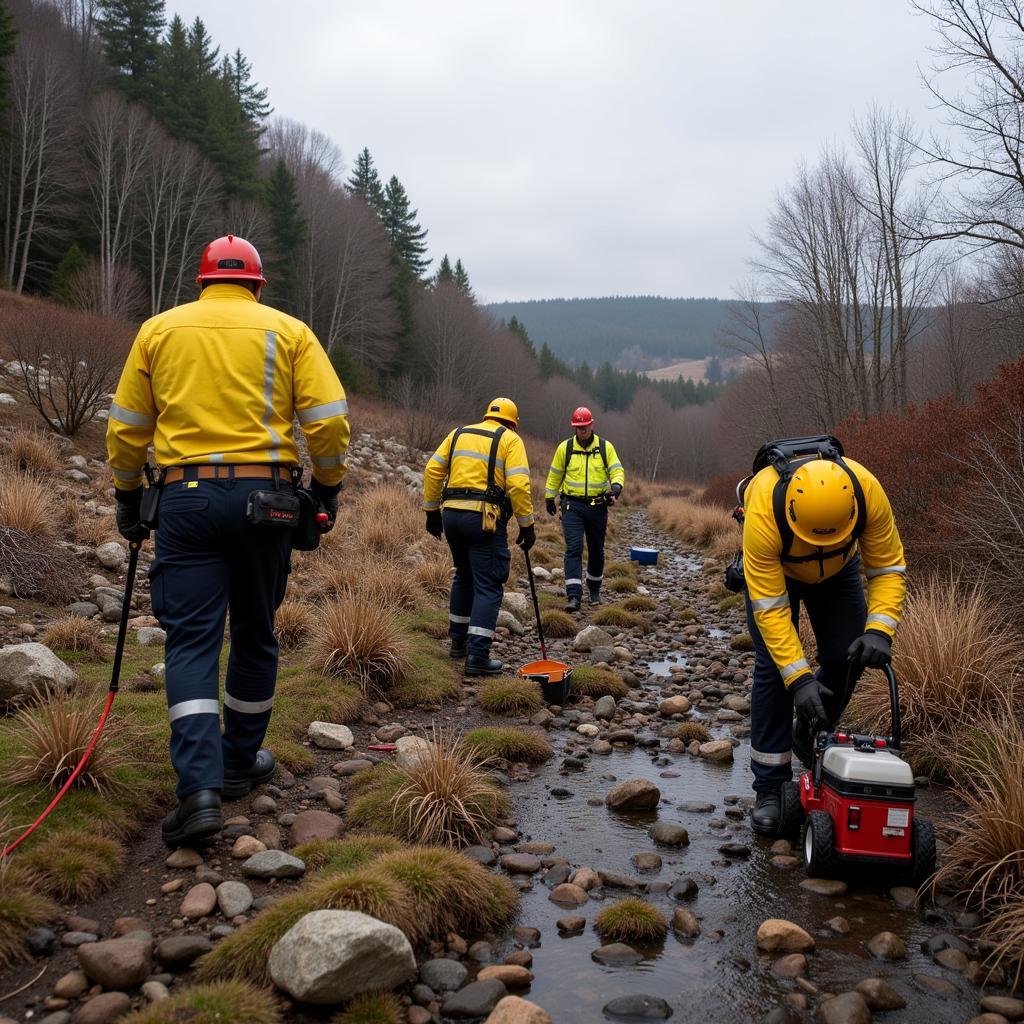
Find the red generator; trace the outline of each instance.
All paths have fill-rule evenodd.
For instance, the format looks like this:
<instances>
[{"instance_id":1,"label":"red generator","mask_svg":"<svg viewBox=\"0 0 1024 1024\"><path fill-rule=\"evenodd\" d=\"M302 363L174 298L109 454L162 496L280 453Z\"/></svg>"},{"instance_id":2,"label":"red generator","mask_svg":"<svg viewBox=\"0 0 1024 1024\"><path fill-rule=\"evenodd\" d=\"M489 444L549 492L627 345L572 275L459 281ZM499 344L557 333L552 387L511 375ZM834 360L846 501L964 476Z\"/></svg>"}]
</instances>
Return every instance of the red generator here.
<instances>
[{"instance_id":1,"label":"red generator","mask_svg":"<svg viewBox=\"0 0 1024 1024\"><path fill-rule=\"evenodd\" d=\"M819 732L815 743L812 768L782 788L781 833L800 837L802 858L806 872L813 877L828 877L844 864L878 865L918 886L936 870L936 847L932 822L915 814L914 776L910 766L900 757L900 722L897 683L891 667L886 667L892 713L892 735L887 737L861 735L845 731Z\"/></svg>"}]
</instances>

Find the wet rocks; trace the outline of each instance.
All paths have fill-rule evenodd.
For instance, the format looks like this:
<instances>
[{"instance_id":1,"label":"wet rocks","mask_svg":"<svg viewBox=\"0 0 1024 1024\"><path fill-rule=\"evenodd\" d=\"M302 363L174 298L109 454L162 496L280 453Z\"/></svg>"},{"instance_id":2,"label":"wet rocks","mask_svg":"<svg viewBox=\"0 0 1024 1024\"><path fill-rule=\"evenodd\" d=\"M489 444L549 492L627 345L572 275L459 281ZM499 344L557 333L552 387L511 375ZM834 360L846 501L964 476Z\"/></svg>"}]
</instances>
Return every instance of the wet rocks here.
<instances>
[{"instance_id":1,"label":"wet rocks","mask_svg":"<svg viewBox=\"0 0 1024 1024\"><path fill-rule=\"evenodd\" d=\"M689 712L691 707L690 701L687 697L679 695L670 697L662 701L659 705L659 713L664 717L668 718L678 714L685 714Z\"/></svg>"},{"instance_id":2,"label":"wet rocks","mask_svg":"<svg viewBox=\"0 0 1024 1024\"><path fill-rule=\"evenodd\" d=\"M666 1020L672 1016L672 1010L669 1004L663 999L654 996L642 994L636 994L617 997L608 1002L603 1008L603 1012L608 1016L614 1019L624 1019L632 1021L641 1020Z\"/></svg>"},{"instance_id":3,"label":"wet rocks","mask_svg":"<svg viewBox=\"0 0 1024 1024\"><path fill-rule=\"evenodd\" d=\"M520 988L528 986L533 979L533 973L523 966L510 964L497 964L485 967L478 972L477 981L484 981L494 979L498 980L508 988Z\"/></svg>"},{"instance_id":4,"label":"wet rocks","mask_svg":"<svg viewBox=\"0 0 1024 1024\"><path fill-rule=\"evenodd\" d=\"M768 919L762 923L758 930L756 939L758 948L766 952L805 952L815 948L815 940L804 929L792 922L782 919Z\"/></svg>"},{"instance_id":5,"label":"wet rocks","mask_svg":"<svg viewBox=\"0 0 1024 1024\"><path fill-rule=\"evenodd\" d=\"M328 811L312 810L305 810L296 815L292 822L290 832L292 846L296 846L314 839L331 839L337 837L342 829L342 820L335 814Z\"/></svg>"},{"instance_id":6,"label":"wet rocks","mask_svg":"<svg viewBox=\"0 0 1024 1024\"><path fill-rule=\"evenodd\" d=\"M854 991L840 994L824 1001L818 1008L817 1015L822 1024L871 1024L871 1012L861 992Z\"/></svg>"},{"instance_id":7,"label":"wet rocks","mask_svg":"<svg viewBox=\"0 0 1024 1024\"><path fill-rule=\"evenodd\" d=\"M688 901L696 898L699 892L699 887L696 881L692 878L687 876L680 879L673 883L668 892L670 896L678 901Z\"/></svg>"},{"instance_id":8,"label":"wet rocks","mask_svg":"<svg viewBox=\"0 0 1024 1024\"><path fill-rule=\"evenodd\" d=\"M843 881L832 879L806 878L799 883L800 888L815 894L833 898L845 895L848 891L848 885Z\"/></svg>"},{"instance_id":9,"label":"wet rocks","mask_svg":"<svg viewBox=\"0 0 1024 1024\"><path fill-rule=\"evenodd\" d=\"M28 642L0 647L0 702L10 702L40 696L56 690L65 690L71 687L75 680L75 672L46 646L36 642Z\"/></svg>"},{"instance_id":10,"label":"wet rocks","mask_svg":"<svg viewBox=\"0 0 1024 1024\"><path fill-rule=\"evenodd\" d=\"M492 978L488 980L475 981L451 995L443 1004L443 1013L446 1018L457 1019L476 1019L488 1015L507 994L507 989L501 981Z\"/></svg>"},{"instance_id":11,"label":"wet rocks","mask_svg":"<svg viewBox=\"0 0 1024 1024\"><path fill-rule=\"evenodd\" d=\"M632 947L623 943L612 943L600 947L591 953L591 960L606 966L628 966L640 963L643 959L643 955Z\"/></svg>"},{"instance_id":12,"label":"wet rocks","mask_svg":"<svg viewBox=\"0 0 1024 1024\"><path fill-rule=\"evenodd\" d=\"M74 1024L109 1024L128 1012L131 1006L131 1000L125 992L113 991L97 995L89 1000L76 1011L73 1018Z\"/></svg>"},{"instance_id":13,"label":"wet rocks","mask_svg":"<svg viewBox=\"0 0 1024 1024\"><path fill-rule=\"evenodd\" d=\"M515 996L510 995L501 999L487 1018L484 1024L552 1024L552 1019L549 1014L536 1004Z\"/></svg>"},{"instance_id":14,"label":"wet rocks","mask_svg":"<svg viewBox=\"0 0 1024 1024\"><path fill-rule=\"evenodd\" d=\"M792 979L801 976L806 973L808 964L806 956L801 953L793 953L781 957L772 964L772 971L779 977Z\"/></svg>"},{"instance_id":15,"label":"wet rocks","mask_svg":"<svg viewBox=\"0 0 1024 1024\"><path fill-rule=\"evenodd\" d=\"M607 794L605 801L609 808L620 811L651 811L657 808L661 796L660 789L647 779L636 779L624 782L618 785Z\"/></svg>"},{"instance_id":16,"label":"wet rocks","mask_svg":"<svg viewBox=\"0 0 1024 1024\"><path fill-rule=\"evenodd\" d=\"M878 959L890 961L907 959L907 947L900 937L889 931L883 931L872 937L866 944L869 952Z\"/></svg>"},{"instance_id":17,"label":"wet rocks","mask_svg":"<svg viewBox=\"0 0 1024 1024\"><path fill-rule=\"evenodd\" d=\"M610 720L614 717L616 709L615 699L609 695L605 695L598 699L594 707L594 716L599 719Z\"/></svg>"},{"instance_id":18,"label":"wet rocks","mask_svg":"<svg viewBox=\"0 0 1024 1024\"><path fill-rule=\"evenodd\" d=\"M564 916L556 921L556 925L560 933L567 934L576 934L583 931L586 926L586 918L581 915Z\"/></svg>"},{"instance_id":19,"label":"wet rocks","mask_svg":"<svg viewBox=\"0 0 1024 1024\"><path fill-rule=\"evenodd\" d=\"M662 866L662 859L660 855L652 852L640 852L632 855L631 862L638 871L647 872L657 872Z\"/></svg>"},{"instance_id":20,"label":"wet rocks","mask_svg":"<svg viewBox=\"0 0 1024 1024\"><path fill-rule=\"evenodd\" d=\"M727 740L713 740L700 744L699 749L699 756L707 760L714 762L729 762L733 760L733 746L731 741Z\"/></svg>"},{"instance_id":21,"label":"wet rocks","mask_svg":"<svg viewBox=\"0 0 1024 1024\"><path fill-rule=\"evenodd\" d=\"M1017 1021L1024 1020L1024 1000L1010 997L994 996L986 996L980 1000L980 1008L987 1013L999 1014L1009 1021Z\"/></svg>"},{"instance_id":22,"label":"wet rocks","mask_svg":"<svg viewBox=\"0 0 1024 1024\"><path fill-rule=\"evenodd\" d=\"M330 750L351 748L354 743L354 737L350 729L346 725L315 721L308 726L307 736L316 747Z\"/></svg>"},{"instance_id":23,"label":"wet rocks","mask_svg":"<svg viewBox=\"0 0 1024 1024\"><path fill-rule=\"evenodd\" d=\"M684 846L689 844L689 835L687 829L680 825L667 822L658 822L650 828L648 834L655 843L668 846Z\"/></svg>"},{"instance_id":24,"label":"wet rocks","mask_svg":"<svg viewBox=\"0 0 1024 1024\"><path fill-rule=\"evenodd\" d=\"M136 986L146 979L150 972L152 957L152 937L147 933L138 933L138 937L127 937L82 945L78 949L79 964L90 979L108 989L123 989Z\"/></svg>"},{"instance_id":25,"label":"wet rocks","mask_svg":"<svg viewBox=\"0 0 1024 1024\"><path fill-rule=\"evenodd\" d=\"M904 997L886 981L879 978L867 978L858 983L855 988L864 998L870 1010L885 1011L903 1009L907 1005Z\"/></svg>"},{"instance_id":26,"label":"wet rocks","mask_svg":"<svg viewBox=\"0 0 1024 1024\"><path fill-rule=\"evenodd\" d=\"M180 970L189 966L192 962L212 949L212 944L208 938L202 935L186 935L170 936L162 940L156 948L156 956L162 966L170 970Z\"/></svg>"},{"instance_id":27,"label":"wet rocks","mask_svg":"<svg viewBox=\"0 0 1024 1024\"><path fill-rule=\"evenodd\" d=\"M699 936L701 931L699 922L693 912L683 907L675 907L672 918L672 928L679 935L686 938L693 938Z\"/></svg>"},{"instance_id":28,"label":"wet rocks","mask_svg":"<svg viewBox=\"0 0 1024 1024\"><path fill-rule=\"evenodd\" d=\"M267 850L250 858L242 864L242 873L247 876L260 879L281 878L294 878L301 877L305 872L305 865L303 861L291 855L279 850Z\"/></svg>"},{"instance_id":29,"label":"wet rocks","mask_svg":"<svg viewBox=\"0 0 1024 1024\"><path fill-rule=\"evenodd\" d=\"M541 860L537 856L527 853L504 854L500 859L500 865L506 871L512 874L534 874L542 868Z\"/></svg>"},{"instance_id":30,"label":"wet rocks","mask_svg":"<svg viewBox=\"0 0 1024 1024\"><path fill-rule=\"evenodd\" d=\"M428 960L420 966L419 973L420 981L435 992L454 991L461 987L468 975L468 969L458 961L446 958Z\"/></svg>"},{"instance_id":31,"label":"wet rocks","mask_svg":"<svg viewBox=\"0 0 1024 1024\"><path fill-rule=\"evenodd\" d=\"M571 883L564 883L555 887L549 895L549 900L556 903L571 906L579 906L585 904L588 898L585 890L578 885Z\"/></svg>"},{"instance_id":32,"label":"wet rocks","mask_svg":"<svg viewBox=\"0 0 1024 1024\"><path fill-rule=\"evenodd\" d=\"M338 1003L370 989L395 988L416 975L415 957L407 938L399 929L361 913L337 910L320 910L305 915L273 946L269 959L269 971L274 984L299 1001L322 1005Z\"/></svg>"}]
</instances>

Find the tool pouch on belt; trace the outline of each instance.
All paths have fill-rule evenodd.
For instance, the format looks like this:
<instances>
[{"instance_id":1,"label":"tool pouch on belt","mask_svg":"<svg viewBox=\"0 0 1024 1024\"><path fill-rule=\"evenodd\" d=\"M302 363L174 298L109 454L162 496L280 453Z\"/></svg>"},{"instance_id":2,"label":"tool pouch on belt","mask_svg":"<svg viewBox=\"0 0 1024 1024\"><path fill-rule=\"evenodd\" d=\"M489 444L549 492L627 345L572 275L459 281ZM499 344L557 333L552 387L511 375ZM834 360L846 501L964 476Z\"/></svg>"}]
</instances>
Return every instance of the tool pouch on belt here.
<instances>
[{"instance_id":1,"label":"tool pouch on belt","mask_svg":"<svg viewBox=\"0 0 1024 1024\"><path fill-rule=\"evenodd\" d=\"M738 551L733 560L726 568L724 578L724 584L727 589L734 593L741 593L746 587L742 551Z\"/></svg>"},{"instance_id":2,"label":"tool pouch on belt","mask_svg":"<svg viewBox=\"0 0 1024 1024\"><path fill-rule=\"evenodd\" d=\"M250 493L247 502L246 515L247 521L255 526L297 528L300 521L300 500L297 494L278 490L255 490Z\"/></svg>"},{"instance_id":3,"label":"tool pouch on belt","mask_svg":"<svg viewBox=\"0 0 1024 1024\"><path fill-rule=\"evenodd\" d=\"M292 545L293 549L308 551L318 549L323 532L317 522L316 517L321 508L311 492L305 488L299 488L296 492L296 496L299 503L299 515L294 534Z\"/></svg>"},{"instance_id":4,"label":"tool pouch on belt","mask_svg":"<svg viewBox=\"0 0 1024 1024\"><path fill-rule=\"evenodd\" d=\"M144 471L147 481L147 485L143 492L140 508L140 524L151 531L156 529L158 524L158 517L159 503L163 485L162 475L157 479L148 463L144 467Z\"/></svg>"}]
</instances>

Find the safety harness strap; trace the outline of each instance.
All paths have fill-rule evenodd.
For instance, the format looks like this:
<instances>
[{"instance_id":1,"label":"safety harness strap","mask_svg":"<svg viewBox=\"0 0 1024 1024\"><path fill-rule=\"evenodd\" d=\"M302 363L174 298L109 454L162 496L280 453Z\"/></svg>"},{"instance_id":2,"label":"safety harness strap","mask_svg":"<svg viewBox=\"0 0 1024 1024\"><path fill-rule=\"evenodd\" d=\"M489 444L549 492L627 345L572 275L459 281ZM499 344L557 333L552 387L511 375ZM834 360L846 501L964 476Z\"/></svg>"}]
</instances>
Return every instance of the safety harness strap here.
<instances>
[{"instance_id":1,"label":"safety harness strap","mask_svg":"<svg viewBox=\"0 0 1024 1024\"><path fill-rule=\"evenodd\" d=\"M458 428L453 435L449 451L449 479L452 471L458 438L463 434L469 434L491 438L491 443L488 459L486 489L445 487L442 492L442 501L470 499L486 501L503 507L507 499L504 491L497 488L495 480L497 459L501 439L507 428L499 425L493 433L479 428L468 427Z\"/></svg>"},{"instance_id":2,"label":"safety harness strap","mask_svg":"<svg viewBox=\"0 0 1024 1024\"><path fill-rule=\"evenodd\" d=\"M562 476L559 487L564 482L572 455L576 453L574 445L576 438L574 436L567 439L564 443L563 466ZM610 474L606 451L606 443L605 438L598 436L598 450L604 466L606 477L610 483ZM579 453L589 457L592 453L590 450L580 449Z\"/></svg>"}]
</instances>

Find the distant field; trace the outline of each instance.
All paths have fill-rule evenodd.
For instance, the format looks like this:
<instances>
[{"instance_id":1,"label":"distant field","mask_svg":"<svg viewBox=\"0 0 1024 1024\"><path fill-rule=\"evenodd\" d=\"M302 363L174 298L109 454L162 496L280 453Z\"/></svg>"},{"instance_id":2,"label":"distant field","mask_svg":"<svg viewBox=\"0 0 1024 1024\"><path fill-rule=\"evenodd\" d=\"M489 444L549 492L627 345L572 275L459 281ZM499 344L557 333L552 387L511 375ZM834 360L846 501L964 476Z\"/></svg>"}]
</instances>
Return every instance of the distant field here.
<instances>
[{"instance_id":1,"label":"distant field","mask_svg":"<svg viewBox=\"0 0 1024 1024\"><path fill-rule=\"evenodd\" d=\"M706 372L709 359L689 359L679 361L658 369L645 371L645 375L654 380L672 380L680 378L690 379L697 383L706 379ZM722 370L726 373L739 367L743 359L738 358L720 359Z\"/></svg>"}]
</instances>

